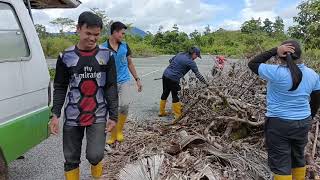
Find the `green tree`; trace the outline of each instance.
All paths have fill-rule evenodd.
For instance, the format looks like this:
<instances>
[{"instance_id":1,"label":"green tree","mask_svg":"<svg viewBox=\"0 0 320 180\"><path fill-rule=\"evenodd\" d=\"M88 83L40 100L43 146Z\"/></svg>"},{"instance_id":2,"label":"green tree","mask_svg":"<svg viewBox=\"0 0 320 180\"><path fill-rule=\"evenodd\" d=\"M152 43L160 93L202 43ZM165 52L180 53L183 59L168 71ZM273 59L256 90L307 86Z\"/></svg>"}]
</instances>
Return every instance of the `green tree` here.
<instances>
[{"instance_id":1,"label":"green tree","mask_svg":"<svg viewBox=\"0 0 320 180\"><path fill-rule=\"evenodd\" d=\"M263 27L262 27L264 32L265 32L270 35L272 34L273 30L273 22L271 21L267 18L263 21Z\"/></svg>"},{"instance_id":2,"label":"green tree","mask_svg":"<svg viewBox=\"0 0 320 180\"><path fill-rule=\"evenodd\" d=\"M207 25L205 28L204 35L207 35L211 33L210 25Z\"/></svg>"},{"instance_id":3,"label":"green tree","mask_svg":"<svg viewBox=\"0 0 320 180\"><path fill-rule=\"evenodd\" d=\"M35 24L35 28L37 33L40 38L43 38L47 36L47 34L46 27L43 25L39 24Z\"/></svg>"},{"instance_id":4,"label":"green tree","mask_svg":"<svg viewBox=\"0 0 320 180\"><path fill-rule=\"evenodd\" d=\"M190 35L189 35L191 39L193 39L197 38L201 36L200 32L198 30L194 30L191 34L190 32Z\"/></svg>"},{"instance_id":5,"label":"green tree","mask_svg":"<svg viewBox=\"0 0 320 180\"><path fill-rule=\"evenodd\" d=\"M107 16L107 14L105 10L102 10L98 8L91 8L90 10L101 18L103 23L103 28L102 33L103 35L108 34L112 33L110 31L111 24L114 22Z\"/></svg>"},{"instance_id":6,"label":"green tree","mask_svg":"<svg viewBox=\"0 0 320 180\"><path fill-rule=\"evenodd\" d=\"M173 28L173 30L171 31L162 32L162 28L161 25L158 31L155 35L152 41L151 40L151 45L152 45L160 49L161 49L162 52L166 54L174 54L181 51L184 51L189 44L190 42L187 34L183 32L179 32L177 28ZM147 37L150 38L150 37L151 36Z\"/></svg>"},{"instance_id":7,"label":"green tree","mask_svg":"<svg viewBox=\"0 0 320 180\"><path fill-rule=\"evenodd\" d=\"M278 16L278 18L277 16L273 25L273 29L274 33L279 34L284 34L284 26L285 26L282 18Z\"/></svg>"},{"instance_id":8,"label":"green tree","mask_svg":"<svg viewBox=\"0 0 320 180\"><path fill-rule=\"evenodd\" d=\"M164 42L163 37L164 37L163 32L162 33L164 27L161 25L160 25L157 32L151 42L152 45L157 47L159 48L164 46Z\"/></svg>"},{"instance_id":9,"label":"green tree","mask_svg":"<svg viewBox=\"0 0 320 180\"><path fill-rule=\"evenodd\" d=\"M173 27L172 27L174 32L179 32L179 28L177 24L174 24Z\"/></svg>"},{"instance_id":10,"label":"green tree","mask_svg":"<svg viewBox=\"0 0 320 180\"><path fill-rule=\"evenodd\" d=\"M151 44L154 37L154 35L149 31L145 32L148 34L142 39L148 44Z\"/></svg>"},{"instance_id":11,"label":"green tree","mask_svg":"<svg viewBox=\"0 0 320 180\"><path fill-rule=\"evenodd\" d=\"M246 33L254 33L261 32L262 30L261 24L262 26L261 20L260 18L256 20L253 17L251 20L247 21L244 22L241 27L241 32Z\"/></svg>"},{"instance_id":12,"label":"green tree","mask_svg":"<svg viewBox=\"0 0 320 180\"><path fill-rule=\"evenodd\" d=\"M193 32L189 34L190 37L194 45L198 45L198 47L201 43L202 45L202 38L200 37L202 37L200 32L198 30L194 30Z\"/></svg>"},{"instance_id":13,"label":"green tree","mask_svg":"<svg viewBox=\"0 0 320 180\"><path fill-rule=\"evenodd\" d=\"M318 0L309 0L302 2L298 7L299 11L298 16L294 17L294 22L298 24L289 28L289 33L291 37L301 39L305 42L305 46L307 49L310 48L320 48L320 1Z\"/></svg>"},{"instance_id":14,"label":"green tree","mask_svg":"<svg viewBox=\"0 0 320 180\"><path fill-rule=\"evenodd\" d=\"M134 28L133 25L133 23L127 23L126 26L127 26L127 30L130 31Z\"/></svg>"},{"instance_id":15,"label":"green tree","mask_svg":"<svg viewBox=\"0 0 320 180\"><path fill-rule=\"evenodd\" d=\"M288 35L293 38L299 39L303 39L304 35L301 30L299 26L292 26L288 28Z\"/></svg>"},{"instance_id":16,"label":"green tree","mask_svg":"<svg viewBox=\"0 0 320 180\"><path fill-rule=\"evenodd\" d=\"M57 18L50 22L50 23L59 27L59 32L61 33L65 32L65 29L68 28L70 29L75 27L75 21L71 19L67 18L63 18L59 17L61 18Z\"/></svg>"},{"instance_id":17,"label":"green tree","mask_svg":"<svg viewBox=\"0 0 320 180\"><path fill-rule=\"evenodd\" d=\"M215 32L225 32L226 30L222 28L220 28Z\"/></svg>"},{"instance_id":18,"label":"green tree","mask_svg":"<svg viewBox=\"0 0 320 180\"><path fill-rule=\"evenodd\" d=\"M161 24L158 29L157 33L161 33L163 30L164 28Z\"/></svg>"}]
</instances>

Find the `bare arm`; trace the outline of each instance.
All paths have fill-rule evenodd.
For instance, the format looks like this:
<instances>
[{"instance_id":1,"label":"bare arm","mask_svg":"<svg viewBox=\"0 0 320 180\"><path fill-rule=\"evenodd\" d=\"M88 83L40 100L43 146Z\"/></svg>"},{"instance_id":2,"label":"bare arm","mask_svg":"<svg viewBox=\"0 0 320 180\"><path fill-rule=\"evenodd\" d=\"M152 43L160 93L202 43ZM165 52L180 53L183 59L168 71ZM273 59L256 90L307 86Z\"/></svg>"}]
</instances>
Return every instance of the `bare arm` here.
<instances>
[{"instance_id":1,"label":"bare arm","mask_svg":"<svg viewBox=\"0 0 320 180\"><path fill-rule=\"evenodd\" d=\"M310 97L311 97L310 105L311 109L311 116L314 118L318 111L320 104L320 90L316 90L318 91L313 91Z\"/></svg>"},{"instance_id":2,"label":"bare arm","mask_svg":"<svg viewBox=\"0 0 320 180\"><path fill-rule=\"evenodd\" d=\"M135 66L133 63L132 57L130 56L127 57L128 61L128 65L130 72L134 78L135 79L139 78L138 77L138 75L136 71Z\"/></svg>"},{"instance_id":3,"label":"bare arm","mask_svg":"<svg viewBox=\"0 0 320 180\"><path fill-rule=\"evenodd\" d=\"M136 81L138 89L138 92L141 92L142 90L142 84L140 78L139 78L137 73L136 70L135 65L133 63L132 57L130 56L127 57L128 61L128 67L130 72Z\"/></svg>"},{"instance_id":4,"label":"bare arm","mask_svg":"<svg viewBox=\"0 0 320 180\"><path fill-rule=\"evenodd\" d=\"M127 54L128 66L130 72L134 78L136 82L136 84L138 88L138 92L141 92L142 90L142 83L139 77L138 76L135 66L132 59L132 52L129 46L128 45L127 43L127 51L128 49Z\"/></svg>"}]
</instances>

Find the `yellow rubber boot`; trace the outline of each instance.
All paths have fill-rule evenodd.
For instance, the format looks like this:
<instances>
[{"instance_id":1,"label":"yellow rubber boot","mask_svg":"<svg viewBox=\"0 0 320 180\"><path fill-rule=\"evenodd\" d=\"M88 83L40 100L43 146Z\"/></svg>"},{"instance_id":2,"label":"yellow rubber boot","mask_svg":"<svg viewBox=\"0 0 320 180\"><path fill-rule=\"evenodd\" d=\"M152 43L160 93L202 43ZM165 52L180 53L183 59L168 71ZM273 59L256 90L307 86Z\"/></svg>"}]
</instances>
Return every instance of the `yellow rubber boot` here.
<instances>
[{"instance_id":1,"label":"yellow rubber boot","mask_svg":"<svg viewBox=\"0 0 320 180\"><path fill-rule=\"evenodd\" d=\"M112 130L110 135L107 141L107 144L111 145L111 144L115 143L116 139L116 136L117 132L116 128L112 128L114 129Z\"/></svg>"},{"instance_id":2,"label":"yellow rubber boot","mask_svg":"<svg viewBox=\"0 0 320 180\"><path fill-rule=\"evenodd\" d=\"M280 175L274 174L274 180L292 180L292 175Z\"/></svg>"},{"instance_id":3,"label":"yellow rubber boot","mask_svg":"<svg viewBox=\"0 0 320 180\"><path fill-rule=\"evenodd\" d=\"M79 168L78 168L65 172L65 176L66 180L80 180L80 172Z\"/></svg>"},{"instance_id":4,"label":"yellow rubber boot","mask_svg":"<svg viewBox=\"0 0 320 180\"><path fill-rule=\"evenodd\" d=\"M127 118L127 115L121 114L120 112L118 122L116 126L116 139L119 143L120 142L124 141L123 128Z\"/></svg>"},{"instance_id":5,"label":"yellow rubber boot","mask_svg":"<svg viewBox=\"0 0 320 180\"><path fill-rule=\"evenodd\" d=\"M305 180L306 172L306 167L302 167L298 168L293 168L292 171L292 175L294 179L295 177L295 180Z\"/></svg>"},{"instance_id":6,"label":"yellow rubber boot","mask_svg":"<svg viewBox=\"0 0 320 180\"><path fill-rule=\"evenodd\" d=\"M181 103L179 102L175 103L173 103L172 106L173 111L175 119L179 119L181 116L181 109L182 111Z\"/></svg>"},{"instance_id":7,"label":"yellow rubber boot","mask_svg":"<svg viewBox=\"0 0 320 180\"><path fill-rule=\"evenodd\" d=\"M160 110L159 115L160 117L167 116L167 113L165 111L166 104L166 100L161 100L160 103Z\"/></svg>"},{"instance_id":8,"label":"yellow rubber boot","mask_svg":"<svg viewBox=\"0 0 320 180\"><path fill-rule=\"evenodd\" d=\"M102 176L103 172L103 167L102 162L99 162L98 164L94 166L95 165L91 165L91 173L93 178L100 178Z\"/></svg>"}]
</instances>

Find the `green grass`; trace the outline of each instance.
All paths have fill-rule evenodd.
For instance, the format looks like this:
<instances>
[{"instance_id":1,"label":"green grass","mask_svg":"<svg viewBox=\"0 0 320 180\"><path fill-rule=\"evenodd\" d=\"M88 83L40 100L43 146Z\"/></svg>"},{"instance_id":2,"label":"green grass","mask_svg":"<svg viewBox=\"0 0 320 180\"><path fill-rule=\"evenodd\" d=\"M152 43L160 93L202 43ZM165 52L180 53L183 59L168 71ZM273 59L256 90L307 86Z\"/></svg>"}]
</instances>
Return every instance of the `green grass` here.
<instances>
[{"instance_id":1,"label":"green grass","mask_svg":"<svg viewBox=\"0 0 320 180\"><path fill-rule=\"evenodd\" d=\"M197 34L192 36L192 38L188 37L188 35L183 32L166 31L155 35L150 34L143 38L138 36L126 35L126 41L132 51L133 57L147 57L165 54L174 54L185 50L189 47L193 45L200 47L202 54L207 54L207 53L226 56L230 58L240 58L249 57L260 52L270 49L277 46L282 42L290 38L284 34L271 36L265 33L254 33L248 34L237 31L218 31L205 35ZM66 48L75 44L79 41L79 37L76 35L72 35L68 36L46 37L41 39L41 43L46 57L51 58L57 58L60 52L64 51ZM309 63L315 67L318 67L317 62L320 61L320 49L306 50L304 54L304 59L307 59ZM103 35L99 40L99 44L105 42L108 37ZM313 63L310 62L312 59Z\"/></svg>"},{"instance_id":2,"label":"green grass","mask_svg":"<svg viewBox=\"0 0 320 180\"><path fill-rule=\"evenodd\" d=\"M50 79L53 80L54 80L55 74L56 74L56 70L54 69L49 69Z\"/></svg>"}]
</instances>

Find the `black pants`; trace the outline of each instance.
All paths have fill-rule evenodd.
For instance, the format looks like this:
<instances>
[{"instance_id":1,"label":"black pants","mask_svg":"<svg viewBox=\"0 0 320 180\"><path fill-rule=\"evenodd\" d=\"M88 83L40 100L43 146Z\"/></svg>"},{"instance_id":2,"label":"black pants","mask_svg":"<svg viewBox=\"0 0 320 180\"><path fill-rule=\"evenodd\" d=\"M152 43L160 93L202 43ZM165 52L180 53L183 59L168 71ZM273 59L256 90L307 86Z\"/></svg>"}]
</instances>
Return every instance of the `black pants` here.
<instances>
[{"instance_id":1,"label":"black pants","mask_svg":"<svg viewBox=\"0 0 320 180\"><path fill-rule=\"evenodd\" d=\"M179 102L178 91L182 90L181 89L179 82L174 81L164 76L162 78L163 88L163 92L161 98L161 100L167 100L168 97L171 91L172 97L172 102L175 103Z\"/></svg>"},{"instance_id":2,"label":"black pants","mask_svg":"<svg viewBox=\"0 0 320 180\"><path fill-rule=\"evenodd\" d=\"M290 175L292 168L305 167L305 161L304 150L308 140L308 132L310 128L311 121L311 117L305 119L297 121L288 120L284 120L279 118L267 118L265 126L265 134L268 156L268 163L270 168L273 173L280 175Z\"/></svg>"},{"instance_id":3,"label":"black pants","mask_svg":"<svg viewBox=\"0 0 320 180\"><path fill-rule=\"evenodd\" d=\"M97 123L99 124L94 124L90 126L85 127L77 126L78 127L64 125L63 130L63 150L65 159L64 168L65 171L69 171L78 168L80 163L81 151L82 141L84 136L84 132L86 132L86 138L87 142L86 151L86 158L92 165L96 165L103 159L104 155L105 140L106 140L105 128L106 124L104 123Z\"/></svg>"}]
</instances>

